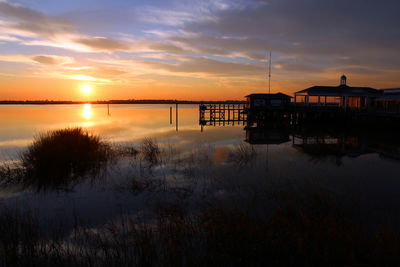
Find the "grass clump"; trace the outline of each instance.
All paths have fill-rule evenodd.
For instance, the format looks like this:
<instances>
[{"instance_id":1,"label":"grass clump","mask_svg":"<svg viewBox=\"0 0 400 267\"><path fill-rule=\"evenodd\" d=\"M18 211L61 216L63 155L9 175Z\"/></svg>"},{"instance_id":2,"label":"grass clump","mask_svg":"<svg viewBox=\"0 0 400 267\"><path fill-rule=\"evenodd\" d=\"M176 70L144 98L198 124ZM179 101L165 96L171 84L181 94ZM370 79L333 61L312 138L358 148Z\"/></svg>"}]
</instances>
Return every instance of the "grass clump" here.
<instances>
[{"instance_id":1,"label":"grass clump","mask_svg":"<svg viewBox=\"0 0 400 267\"><path fill-rule=\"evenodd\" d=\"M158 163L160 159L160 155L161 151L158 145L157 141L150 138L145 138L142 142L142 144L140 150L141 154L142 154L144 159L153 165Z\"/></svg>"},{"instance_id":2,"label":"grass clump","mask_svg":"<svg viewBox=\"0 0 400 267\"><path fill-rule=\"evenodd\" d=\"M191 266L399 266L400 258L400 233L397 228L393 229L388 225L382 225L377 231L368 229L363 223L349 214L346 208L342 208L335 195L328 196L323 192L314 192L298 193L288 190L278 202L278 206L272 212L265 210L266 214L254 214L245 207L229 206L216 202L194 212L180 201L168 203L160 203L155 206L154 213L155 219L147 222L136 215L127 215L94 228L87 226L74 225L73 229L69 229L69 234L63 237L57 233L51 234L47 233L45 228L40 226L39 218L29 213L0 208L0 266Z\"/></svg>"},{"instance_id":3,"label":"grass clump","mask_svg":"<svg viewBox=\"0 0 400 267\"><path fill-rule=\"evenodd\" d=\"M230 151L229 155L231 160L237 164L241 166L245 165L249 162L256 157L256 152L253 146L252 145L240 144L241 145L235 147L234 149Z\"/></svg>"},{"instance_id":4,"label":"grass clump","mask_svg":"<svg viewBox=\"0 0 400 267\"><path fill-rule=\"evenodd\" d=\"M22 165L26 172L25 181L35 183L40 186L45 184L50 185L60 185L64 183L68 183L72 179L80 177L90 173L92 175L98 174L104 164L108 161L110 154L110 148L107 144L100 140L99 136L91 134L87 131L78 127L76 128L69 128L52 131L39 135L21 156Z\"/></svg>"}]
</instances>

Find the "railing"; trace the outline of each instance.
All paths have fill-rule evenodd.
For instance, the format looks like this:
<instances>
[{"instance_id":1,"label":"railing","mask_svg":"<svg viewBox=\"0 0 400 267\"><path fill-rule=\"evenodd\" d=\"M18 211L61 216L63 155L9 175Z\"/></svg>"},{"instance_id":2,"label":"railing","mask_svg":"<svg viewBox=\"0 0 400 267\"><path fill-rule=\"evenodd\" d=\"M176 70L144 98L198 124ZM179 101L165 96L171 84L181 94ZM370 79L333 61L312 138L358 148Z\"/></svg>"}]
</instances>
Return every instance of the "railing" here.
<instances>
[{"instance_id":1,"label":"railing","mask_svg":"<svg viewBox=\"0 0 400 267\"><path fill-rule=\"evenodd\" d=\"M247 118L246 104L201 104L199 107L199 121L201 125L213 125L211 126L230 124L234 125L237 124L244 124Z\"/></svg>"}]
</instances>

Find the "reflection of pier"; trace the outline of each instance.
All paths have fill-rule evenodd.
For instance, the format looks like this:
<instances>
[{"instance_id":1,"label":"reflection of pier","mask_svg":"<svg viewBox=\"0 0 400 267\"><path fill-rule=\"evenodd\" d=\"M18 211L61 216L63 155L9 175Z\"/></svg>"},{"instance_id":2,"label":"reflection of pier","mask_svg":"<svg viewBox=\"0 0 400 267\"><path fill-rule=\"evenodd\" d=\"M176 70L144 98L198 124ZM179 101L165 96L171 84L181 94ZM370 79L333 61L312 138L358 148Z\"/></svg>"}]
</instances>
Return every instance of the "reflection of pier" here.
<instances>
[{"instance_id":1,"label":"reflection of pier","mask_svg":"<svg viewBox=\"0 0 400 267\"><path fill-rule=\"evenodd\" d=\"M374 152L373 150L369 149L367 145L357 136L314 136L298 135L294 134L292 140L292 146L296 149L313 157L314 158L320 158L328 156L335 156L340 158L344 156L355 157L366 154Z\"/></svg>"},{"instance_id":2,"label":"reflection of pier","mask_svg":"<svg viewBox=\"0 0 400 267\"><path fill-rule=\"evenodd\" d=\"M199 121L200 125L205 126L212 126L223 125L221 126L230 125L244 125L247 119L246 104L242 103L236 104L201 104L199 107Z\"/></svg>"},{"instance_id":3,"label":"reflection of pier","mask_svg":"<svg viewBox=\"0 0 400 267\"><path fill-rule=\"evenodd\" d=\"M245 141L251 144L279 144L283 143L288 142L290 141L289 132L284 129L266 129L255 127L247 127L245 128L246 132L246 139Z\"/></svg>"}]
</instances>

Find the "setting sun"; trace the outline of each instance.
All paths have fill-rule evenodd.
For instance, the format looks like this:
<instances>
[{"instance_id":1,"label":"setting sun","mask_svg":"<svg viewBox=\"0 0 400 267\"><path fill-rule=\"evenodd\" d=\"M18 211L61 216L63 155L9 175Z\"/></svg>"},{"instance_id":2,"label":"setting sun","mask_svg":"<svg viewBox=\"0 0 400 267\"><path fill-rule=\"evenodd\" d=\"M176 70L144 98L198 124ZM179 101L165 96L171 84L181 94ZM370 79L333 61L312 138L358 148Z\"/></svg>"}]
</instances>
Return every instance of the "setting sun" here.
<instances>
[{"instance_id":1,"label":"setting sun","mask_svg":"<svg viewBox=\"0 0 400 267\"><path fill-rule=\"evenodd\" d=\"M82 86L81 89L84 94L90 94L92 91L92 87L90 85L86 84Z\"/></svg>"}]
</instances>

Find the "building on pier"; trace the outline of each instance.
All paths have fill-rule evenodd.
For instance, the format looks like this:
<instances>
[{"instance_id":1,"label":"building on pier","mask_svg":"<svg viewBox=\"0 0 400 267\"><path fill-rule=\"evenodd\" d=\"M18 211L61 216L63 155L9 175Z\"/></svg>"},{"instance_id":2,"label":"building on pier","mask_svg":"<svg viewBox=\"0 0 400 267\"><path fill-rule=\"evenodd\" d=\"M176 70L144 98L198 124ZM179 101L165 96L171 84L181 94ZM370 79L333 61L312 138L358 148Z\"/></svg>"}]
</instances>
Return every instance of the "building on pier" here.
<instances>
[{"instance_id":1,"label":"building on pier","mask_svg":"<svg viewBox=\"0 0 400 267\"><path fill-rule=\"evenodd\" d=\"M246 96L247 102L247 108L250 110L271 109L282 109L290 105L291 99L292 97L282 93L268 94L263 94L257 93L259 94L251 94Z\"/></svg>"},{"instance_id":2,"label":"building on pier","mask_svg":"<svg viewBox=\"0 0 400 267\"><path fill-rule=\"evenodd\" d=\"M314 105L315 106L336 106L345 109L349 108L358 109L368 109L373 101L383 95L383 91L368 87L353 87L347 85L347 78L344 74L341 78L339 86L315 86L296 92L294 96L294 104L302 104L308 106Z\"/></svg>"},{"instance_id":3,"label":"building on pier","mask_svg":"<svg viewBox=\"0 0 400 267\"><path fill-rule=\"evenodd\" d=\"M383 90L383 94L379 97L375 99L374 100L372 104L372 105L375 110L383 112L400 113L400 88L393 88L389 89L381 89L382 92Z\"/></svg>"}]
</instances>

